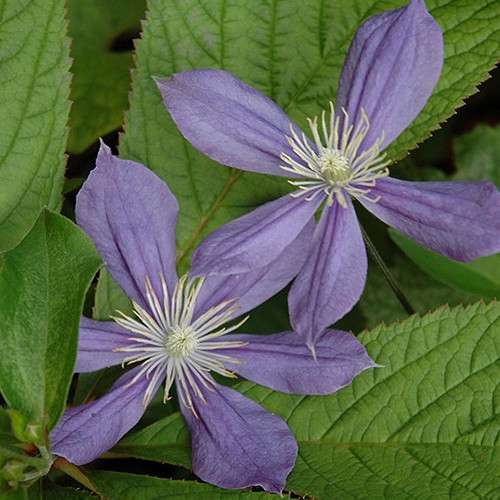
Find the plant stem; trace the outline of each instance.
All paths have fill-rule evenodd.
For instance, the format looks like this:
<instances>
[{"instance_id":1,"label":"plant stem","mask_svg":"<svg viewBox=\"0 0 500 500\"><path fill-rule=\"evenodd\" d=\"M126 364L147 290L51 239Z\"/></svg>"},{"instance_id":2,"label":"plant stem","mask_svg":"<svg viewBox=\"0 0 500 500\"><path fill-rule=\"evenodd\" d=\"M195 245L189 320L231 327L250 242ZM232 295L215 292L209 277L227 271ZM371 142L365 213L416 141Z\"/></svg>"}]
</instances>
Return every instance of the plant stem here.
<instances>
[{"instance_id":1,"label":"plant stem","mask_svg":"<svg viewBox=\"0 0 500 500\"><path fill-rule=\"evenodd\" d=\"M399 287L382 258L378 252L375 246L362 226L361 229L363 238L371 257L380 268L389 285L393 291L406 312L410 315L414 314L416 312L405 295Z\"/></svg>"}]
</instances>

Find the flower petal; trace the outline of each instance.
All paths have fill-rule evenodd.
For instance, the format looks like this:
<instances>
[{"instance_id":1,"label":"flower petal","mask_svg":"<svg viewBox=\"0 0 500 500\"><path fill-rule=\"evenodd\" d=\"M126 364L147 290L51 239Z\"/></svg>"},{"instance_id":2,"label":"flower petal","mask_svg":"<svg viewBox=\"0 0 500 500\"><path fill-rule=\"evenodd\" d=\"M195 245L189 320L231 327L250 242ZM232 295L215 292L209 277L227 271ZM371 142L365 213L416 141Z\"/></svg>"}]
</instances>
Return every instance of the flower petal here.
<instances>
[{"instance_id":1,"label":"flower petal","mask_svg":"<svg viewBox=\"0 0 500 500\"><path fill-rule=\"evenodd\" d=\"M347 198L348 208L344 208L338 203L324 209L314 235L311 252L306 263L292 285L288 298L291 322L294 329L301 335L308 346L312 349L315 342L323 333L326 327L346 314L359 300L366 280L367 260L363 239L351 201Z\"/></svg>"},{"instance_id":2,"label":"flower petal","mask_svg":"<svg viewBox=\"0 0 500 500\"><path fill-rule=\"evenodd\" d=\"M97 167L91 173L77 197L76 216L77 222L92 239L112 276L128 295L144 306L146 302L145 295L145 281L148 276L156 292L160 297L161 288L160 273L162 273L171 291L177 280L175 265L176 241L176 226L178 210L177 201L164 182L151 171L140 164L112 156L110 149L102 143L97 160Z\"/></svg>"},{"instance_id":3,"label":"flower petal","mask_svg":"<svg viewBox=\"0 0 500 500\"><path fill-rule=\"evenodd\" d=\"M287 477L294 465L297 454L297 445L293 434L282 419L266 410L256 403L230 388L217 385L213 393L204 388L205 405L197 396L193 401L198 417L190 410L181 405L181 409L190 429L192 442L192 461L195 474L205 481L223 488L236 489L258 485L271 492L280 493L285 485Z\"/></svg>"},{"instance_id":4,"label":"flower petal","mask_svg":"<svg viewBox=\"0 0 500 500\"><path fill-rule=\"evenodd\" d=\"M294 394L312 394L319 395L330 394L350 384L354 377L366 369L377 366L368 355L363 345L350 333L338 330L326 330L315 344L316 361L309 349L295 332L285 332L268 335L229 334L224 337L224 341L237 341L248 342L247 346L231 349L219 350L217 354L225 354L240 360L242 364L233 364L227 363L226 367L235 371L240 375L252 381L279 391Z\"/></svg>"},{"instance_id":5,"label":"flower petal","mask_svg":"<svg viewBox=\"0 0 500 500\"><path fill-rule=\"evenodd\" d=\"M453 259L464 262L495 253L500 252L500 193L492 183L486 182L411 182L388 178L378 180L376 187L370 193L381 198L377 203L359 200L367 209L386 223L426 247Z\"/></svg>"},{"instance_id":6,"label":"flower petal","mask_svg":"<svg viewBox=\"0 0 500 500\"><path fill-rule=\"evenodd\" d=\"M92 402L67 410L51 434L51 443L52 453L63 457L76 465L82 465L92 461L111 448L118 442L120 438L138 422L144 413L143 397L149 382L144 376L128 387L127 385L141 368L137 367L123 375L104 396Z\"/></svg>"},{"instance_id":7,"label":"flower petal","mask_svg":"<svg viewBox=\"0 0 500 500\"><path fill-rule=\"evenodd\" d=\"M297 237L312 218L322 200L320 196L311 201L307 201L300 197L296 199L288 194L278 199L263 205L251 212L226 224L206 237L194 251L192 259L192 276L205 276L211 274L219 274L223 275L244 273L265 267L281 255L285 250Z\"/></svg>"},{"instance_id":8,"label":"flower petal","mask_svg":"<svg viewBox=\"0 0 500 500\"><path fill-rule=\"evenodd\" d=\"M196 148L209 157L223 164L245 170L289 177L288 173L280 168L282 151L294 156L286 137L290 135L291 120L273 101L259 91L244 83L233 75L225 71L210 69L200 69L176 74L169 78L156 80L165 105L185 138ZM295 126L296 132L301 131Z\"/></svg>"},{"instance_id":9,"label":"flower petal","mask_svg":"<svg viewBox=\"0 0 500 500\"><path fill-rule=\"evenodd\" d=\"M197 308L195 314L197 316L225 301L238 298L238 316L251 310L264 302L283 288L296 276L305 262L309 251L315 224L312 217L296 239L286 247L280 256L266 266L246 273L225 276L219 275L211 275L207 276L201 292L196 304Z\"/></svg>"},{"instance_id":10,"label":"flower petal","mask_svg":"<svg viewBox=\"0 0 500 500\"><path fill-rule=\"evenodd\" d=\"M127 357L127 353L121 352L115 350L131 344L129 340L131 333L123 328L113 321L96 321L82 316L80 323L78 346L78 352L75 370L76 373L82 373L95 371L107 367L119 364Z\"/></svg>"},{"instance_id":11,"label":"flower petal","mask_svg":"<svg viewBox=\"0 0 500 500\"><path fill-rule=\"evenodd\" d=\"M370 128L360 150L369 149L384 131L385 135L381 145L381 149L393 141L416 117L429 99L441 73L443 61L443 42L442 31L437 23L427 11L424 0L412 0L409 5L399 9L384 12L367 20L358 30L352 42L342 70L337 101L337 109L344 107L349 115L351 123L357 123L361 118L361 110L364 109L370 122Z\"/></svg>"}]
</instances>

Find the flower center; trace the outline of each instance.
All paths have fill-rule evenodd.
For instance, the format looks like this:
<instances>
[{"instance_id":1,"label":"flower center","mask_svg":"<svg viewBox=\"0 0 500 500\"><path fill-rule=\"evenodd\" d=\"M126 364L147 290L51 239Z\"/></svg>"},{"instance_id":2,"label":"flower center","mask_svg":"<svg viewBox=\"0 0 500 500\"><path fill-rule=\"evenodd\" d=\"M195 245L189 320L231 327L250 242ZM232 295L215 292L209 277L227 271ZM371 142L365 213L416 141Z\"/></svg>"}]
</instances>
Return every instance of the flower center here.
<instances>
[{"instance_id":1,"label":"flower center","mask_svg":"<svg viewBox=\"0 0 500 500\"><path fill-rule=\"evenodd\" d=\"M173 331L166 335L165 344L165 348L170 356L174 358L184 358L189 356L195 350L199 343L199 342L194 331L191 327L180 328L178 327L173 329Z\"/></svg>"},{"instance_id":2,"label":"flower center","mask_svg":"<svg viewBox=\"0 0 500 500\"><path fill-rule=\"evenodd\" d=\"M317 160L326 181L333 185L344 185L348 184L352 177L352 173L349 161L343 153L342 151L330 148L322 148L321 152Z\"/></svg>"},{"instance_id":3,"label":"flower center","mask_svg":"<svg viewBox=\"0 0 500 500\"><path fill-rule=\"evenodd\" d=\"M287 139L298 160L285 153L280 154L284 165L279 165L282 169L302 178L288 181L299 190L291 194L296 197L306 195L306 200L312 200L322 193L326 194L329 206L336 200L347 209L346 197L361 198L375 203L380 199L370 194L378 179L389 175L387 167L389 163L380 152L380 145L383 140L383 134L368 149L362 150L362 144L369 131L370 125L366 114L362 110L362 118L356 125L350 124L348 113L343 109L343 120L336 114L332 103L330 103L330 119L327 121L327 113L323 111L320 124L317 117L308 120L314 142L307 138L303 132L300 137L291 125L291 134Z\"/></svg>"},{"instance_id":4,"label":"flower center","mask_svg":"<svg viewBox=\"0 0 500 500\"><path fill-rule=\"evenodd\" d=\"M120 317L112 317L118 324L132 333L128 345L116 350L131 353L122 363L142 362L142 367L129 384L133 384L143 376L150 380L143 401L144 407L149 403L161 379L165 378L164 402L169 398L169 392L175 380L179 396L183 404L194 412L193 397L198 397L205 402L204 390L214 391L215 380L208 373L212 371L228 377L236 376L224 366L228 363L234 364L241 363L237 358L216 352L221 349L230 349L243 346L245 342L220 340L221 336L238 328L247 318L232 326L226 327L221 326L235 317L238 309L235 299L223 302L209 309L202 314L195 314L195 305L204 282L203 278L189 281L186 273L177 283L172 292L168 290L165 278L161 276L161 288L158 295L148 277L146 281L146 304L141 305L133 301L136 319L119 312Z\"/></svg>"}]
</instances>

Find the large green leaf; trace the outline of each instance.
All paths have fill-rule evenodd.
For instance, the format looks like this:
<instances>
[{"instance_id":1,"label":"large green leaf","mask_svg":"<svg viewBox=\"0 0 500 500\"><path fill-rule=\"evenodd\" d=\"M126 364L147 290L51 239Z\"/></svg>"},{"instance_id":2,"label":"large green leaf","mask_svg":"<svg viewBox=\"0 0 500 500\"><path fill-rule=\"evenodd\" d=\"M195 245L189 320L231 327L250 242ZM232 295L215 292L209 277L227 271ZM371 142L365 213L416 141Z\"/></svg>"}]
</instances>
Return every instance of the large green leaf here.
<instances>
[{"instance_id":1,"label":"large green leaf","mask_svg":"<svg viewBox=\"0 0 500 500\"><path fill-rule=\"evenodd\" d=\"M67 123L69 111L69 40L66 36L67 24L64 18L65 0L0 0L0 136L0 251L14 247L30 229L43 205L57 210L61 202L61 192L63 184L65 160L64 153L67 136Z\"/></svg>"},{"instance_id":2,"label":"large green leaf","mask_svg":"<svg viewBox=\"0 0 500 500\"><path fill-rule=\"evenodd\" d=\"M374 360L383 366L361 373L351 385L330 396L312 397L284 395L248 382L238 385L242 392L286 420L299 441L299 458L286 486L293 491L321 499L342 498L496 498L500 493L500 443L497 435L500 422L498 381L500 377L500 304L495 302L488 305L480 303L468 307L444 308L423 317L413 316L401 323L378 327L359 336ZM189 465L189 442L177 414L125 439L115 450L139 457Z\"/></svg>"},{"instance_id":3,"label":"large green leaf","mask_svg":"<svg viewBox=\"0 0 500 500\"><path fill-rule=\"evenodd\" d=\"M52 430L63 411L76 357L77 334L85 293L100 262L97 252L87 236L70 221L48 211L43 211L30 232L18 246L6 254L0 281L0 383L1 390L9 405L27 419L29 425L40 424L43 430Z\"/></svg>"},{"instance_id":4,"label":"large green leaf","mask_svg":"<svg viewBox=\"0 0 500 500\"><path fill-rule=\"evenodd\" d=\"M259 492L254 493L247 490L222 490L213 486L196 482L188 481L169 480L145 476L105 471L95 471L89 476L103 494L111 500L156 500L162 498L177 498L181 499L200 498L208 500L265 500L270 500L277 497L270 494Z\"/></svg>"},{"instance_id":5,"label":"large green leaf","mask_svg":"<svg viewBox=\"0 0 500 500\"><path fill-rule=\"evenodd\" d=\"M229 169L215 164L194 150L180 135L162 104L152 76L166 77L175 72L202 67L222 68L230 71L271 97L302 125L306 125L305 118L317 114L335 97L338 78L347 49L356 29L363 20L377 13L404 4L401 0L350 0L331 2L292 0L240 2L229 3L224 0L199 0L192 2L164 0L151 3L142 38L137 48L137 70L134 76L130 111L127 117L121 148L122 155L146 164L166 180L180 201L181 211L179 222L179 260L184 261L200 238L221 224L286 191L288 187L286 181ZM427 3L445 32L446 58L442 78L429 104L411 127L389 150L390 157L397 158L426 137L461 104L463 98L473 92L477 83L486 78L487 72L497 60L500 43L500 3L494 0L483 2L432 0Z\"/></svg>"},{"instance_id":6,"label":"large green leaf","mask_svg":"<svg viewBox=\"0 0 500 500\"><path fill-rule=\"evenodd\" d=\"M69 33L73 40L71 54L74 59L72 67L73 77L71 96L73 103L70 119L70 132L68 149L75 154L81 152L101 136L119 127L123 121L123 113L128 105L127 95L130 88L130 69L133 65L132 50L113 49L120 36L127 38L139 32L139 21L144 16L145 0L69 0L67 8L70 21Z\"/></svg>"}]
</instances>

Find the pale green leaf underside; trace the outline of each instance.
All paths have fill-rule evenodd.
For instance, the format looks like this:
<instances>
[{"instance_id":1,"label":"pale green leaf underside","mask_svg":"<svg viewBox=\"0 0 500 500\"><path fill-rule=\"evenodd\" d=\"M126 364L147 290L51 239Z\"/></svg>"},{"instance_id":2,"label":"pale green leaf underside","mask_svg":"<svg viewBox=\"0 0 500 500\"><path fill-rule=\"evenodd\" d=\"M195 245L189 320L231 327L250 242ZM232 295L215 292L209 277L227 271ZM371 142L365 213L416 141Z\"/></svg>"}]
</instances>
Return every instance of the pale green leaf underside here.
<instances>
[{"instance_id":1,"label":"pale green leaf underside","mask_svg":"<svg viewBox=\"0 0 500 500\"><path fill-rule=\"evenodd\" d=\"M432 276L442 282L451 286L487 299L500 297L500 254L496 254L467 263L458 262L447 258L423 247L394 230L390 230L391 237L403 252L425 271Z\"/></svg>"},{"instance_id":2,"label":"pale green leaf underside","mask_svg":"<svg viewBox=\"0 0 500 500\"><path fill-rule=\"evenodd\" d=\"M372 358L383 367L364 372L349 386L330 396L319 397L284 395L248 382L239 385L239 390L286 420L299 442L299 458L286 486L293 491L322 499L339 498L468 498L494 498L500 494L498 470L500 463L500 392L497 387L500 376L500 304L494 302L488 305L480 303L464 308L443 308L422 318L414 316L399 324L378 327L359 336ZM181 415L177 413L126 438L113 451L119 454L189 465L189 440Z\"/></svg>"},{"instance_id":3,"label":"pale green leaf underside","mask_svg":"<svg viewBox=\"0 0 500 500\"><path fill-rule=\"evenodd\" d=\"M376 13L403 5L401 0L347 0L340 2L291 0L240 2L221 0L200 0L193 2L164 0L151 3L142 39L137 48L137 70L134 76L131 104L121 145L121 155L144 163L166 180L181 204L178 235L180 260L184 261L200 238L218 226L287 191L286 180L267 178L263 175L244 173L217 165L193 149L180 135L163 106L152 76L166 77L176 72L203 67L226 69L270 96L300 124L305 125L305 117L315 115L335 97L340 70L351 39L360 23ZM388 149L389 157L398 158L426 137L460 105L464 97L471 94L497 60L500 43L500 4L494 0L478 2L463 0L431 0L427 5L443 28L445 36L446 58L442 77L430 102L411 127Z\"/></svg>"},{"instance_id":4,"label":"pale green leaf underside","mask_svg":"<svg viewBox=\"0 0 500 500\"><path fill-rule=\"evenodd\" d=\"M67 123L69 111L69 40L66 36L67 23L64 17L65 2L61 0L0 0L0 110L0 251L12 248L29 230L44 205L56 210L61 202L61 192L63 184L65 160L64 153L67 136Z\"/></svg>"}]
</instances>

